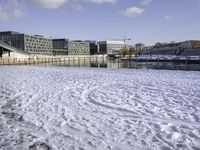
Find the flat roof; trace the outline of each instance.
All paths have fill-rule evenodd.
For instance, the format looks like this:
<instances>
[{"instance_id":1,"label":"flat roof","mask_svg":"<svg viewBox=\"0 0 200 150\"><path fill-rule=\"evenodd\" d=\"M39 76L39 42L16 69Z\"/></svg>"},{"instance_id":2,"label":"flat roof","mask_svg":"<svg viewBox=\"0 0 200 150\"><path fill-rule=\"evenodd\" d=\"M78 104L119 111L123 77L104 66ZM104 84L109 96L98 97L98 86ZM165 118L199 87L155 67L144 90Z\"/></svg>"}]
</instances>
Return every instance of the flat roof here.
<instances>
[{"instance_id":1,"label":"flat roof","mask_svg":"<svg viewBox=\"0 0 200 150\"><path fill-rule=\"evenodd\" d=\"M1 31L0 34L21 34L19 32L13 31Z\"/></svg>"},{"instance_id":2,"label":"flat roof","mask_svg":"<svg viewBox=\"0 0 200 150\"><path fill-rule=\"evenodd\" d=\"M122 40L108 40L104 41L100 41L97 43L102 44L120 44L125 45L126 43Z\"/></svg>"}]
</instances>

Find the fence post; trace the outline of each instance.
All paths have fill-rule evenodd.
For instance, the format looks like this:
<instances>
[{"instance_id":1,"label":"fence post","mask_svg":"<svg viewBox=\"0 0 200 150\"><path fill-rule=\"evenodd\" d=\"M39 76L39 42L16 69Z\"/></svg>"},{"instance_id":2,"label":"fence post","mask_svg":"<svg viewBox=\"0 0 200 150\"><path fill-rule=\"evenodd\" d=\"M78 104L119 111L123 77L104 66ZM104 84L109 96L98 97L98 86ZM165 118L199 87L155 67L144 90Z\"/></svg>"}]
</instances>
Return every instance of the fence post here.
<instances>
[{"instance_id":1,"label":"fence post","mask_svg":"<svg viewBox=\"0 0 200 150\"><path fill-rule=\"evenodd\" d=\"M187 56L185 60L186 66L186 72L188 69L188 63Z\"/></svg>"},{"instance_id":2,"label":"fence post","mask_svg":"<svg viewBox=\"0 0 200 150\"><path fill-rule=\"evenodd\" d=\"M84 68L86 66L85 61L85 56L84 59Z\"/></svg>"},{"instance_id":3,"label":"fence post","mask_svg":"<svg viewBox=\"0 0 200 150\"><path fill-rule=\"evenodd\" d=\"M148 64L147 55L146 58L146 67L148 70Z\"/></svg>"},{"instance_id":4,"label":"fence post","mask_svg":"<svg viewBox=\"0 0 200 150\"><path fill-rule=\"evenodd\" d=\"M78 56L78 67L80 67L80 58Z\"/></svg>"},{"instance_id":5,"label":"fence post","mask_svg":"<svg viewBox=\"0 0 200 150\"><path fill-rule=\"evenodd\" d=\"M136 53L136 69L138 69L138 57Z\"/></svg>"},{"instance_id":6,"label":"fence post","mask_svg":"<svg viewBox=\"0 0 200 150\"><path fill-rule=\"evenodd\" d=\"M157 69L159 69L159 55L157 58Z\"/></svg>"},{"instance_id":7,"label":"fence post","mask_svg":"<svg viewBox=\"0 0 200 150\"><path fill-rule=\"evenodd\" d=\"M105 62L104 61L104 54L103 57L103 67Z\"/></svg>"},{"instance_id":8,"label":"fence post","mask_svg":"<svg viewBox=\"0 0 200 150\"><path fill-rule=\"evenodd\" d=\"M129 59L130 58L126 59L128 63L128 68L130 68L130 63Z\"/></svg>"},{"instance_id":9,"label":"fence post","mask_svg":"<svg viewBox=\"0 0 200 150\"><path fill-rule=\"evenodd\" d=\"M39 67L39 65L40 61L39 63L40 59L38 57L37 62Z\"/></svg>"},{"instance_id":10,"label":"fence post","mask_svg":"<svg viewBox=\"0 0 200 150\"><path fill-rule=\"evenodd\" d=\"M97 59L98 59L96 55L96 63L96 64L98 68L98 60Z\"/></svg>"},{"instance_id":11,"label":"fence post","mask_svg":"<svg viewBox=\"0 0 200 150\"><path fill-rule=\"evenodd\" d=\"M171 54L171 65L173 63L172 56Z\"/></svg>"},{"instance_id":12,"label":"fence post","mask_svg":"<svg viewBox=\"0 0 200 150\"><path fill-rule=\"evenodd\" d=\"M118 70L120 66L119 65L119 56L118 59Z\"/></svg>"},{"instance_id":13,"label":"fence post","mask_svg":"<svg viewBox=\"0 0 200 150\"><path fill-rule=\"evenodd\" d=\"M112 67L111 63L111 59L109 59L110 65L110 69Z\"/></svg>"},{"instance_id":14,"label":"fence post","mask_svg":"<svg viewBox=\"0 0 200 150\"><path fill-rule=\"evenodd\" d=\"M68 57L68 64L70 68L70 57Z\"/></svg>"}]
</instances>

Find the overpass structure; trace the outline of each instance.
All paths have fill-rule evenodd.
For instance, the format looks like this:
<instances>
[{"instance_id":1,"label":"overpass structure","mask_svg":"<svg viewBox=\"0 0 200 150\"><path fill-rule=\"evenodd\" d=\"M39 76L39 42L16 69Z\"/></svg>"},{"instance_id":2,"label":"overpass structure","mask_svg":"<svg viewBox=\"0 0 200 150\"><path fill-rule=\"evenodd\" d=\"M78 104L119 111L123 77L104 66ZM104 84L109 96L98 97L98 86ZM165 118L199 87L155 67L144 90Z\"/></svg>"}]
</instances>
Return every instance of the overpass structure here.
<instances>
[{"instance_id":1,"label":"overpass structure","mask_svg":"<svg viewBox=\"0 0 200 150\"><path fill-rule=\"evenodd\" d=\"M0 41L0 57L2 57L3 53L3 51L9 52L7 53L13 52L25 55L28 55L29 57L30 53L23 51L14 47L7 44L2 41Z\"/></svg>"}]
</instances>

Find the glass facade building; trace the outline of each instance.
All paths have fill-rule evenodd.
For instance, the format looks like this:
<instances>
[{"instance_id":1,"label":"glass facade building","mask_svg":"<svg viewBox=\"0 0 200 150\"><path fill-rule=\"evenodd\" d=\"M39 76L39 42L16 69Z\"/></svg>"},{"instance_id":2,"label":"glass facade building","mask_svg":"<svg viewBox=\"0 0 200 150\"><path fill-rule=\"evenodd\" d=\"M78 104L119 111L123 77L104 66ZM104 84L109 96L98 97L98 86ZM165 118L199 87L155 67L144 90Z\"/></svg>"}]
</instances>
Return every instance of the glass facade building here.
<instances>
[{"instance_id":1,"label":"glass facade building","mask_svg":"<svg viewBox=\"0 0 200 150\"><path fill-rule=\"evenodd\" d=\"M0 40L5 43L18 49L22 51L28 52L34 54L53 54L53 43L51 39L50 38L46 38L42 36L37 35L33 35L21 34L17 32L14 32L10 31L8 32L0 32Z\"/></svg>"}]
</instances>

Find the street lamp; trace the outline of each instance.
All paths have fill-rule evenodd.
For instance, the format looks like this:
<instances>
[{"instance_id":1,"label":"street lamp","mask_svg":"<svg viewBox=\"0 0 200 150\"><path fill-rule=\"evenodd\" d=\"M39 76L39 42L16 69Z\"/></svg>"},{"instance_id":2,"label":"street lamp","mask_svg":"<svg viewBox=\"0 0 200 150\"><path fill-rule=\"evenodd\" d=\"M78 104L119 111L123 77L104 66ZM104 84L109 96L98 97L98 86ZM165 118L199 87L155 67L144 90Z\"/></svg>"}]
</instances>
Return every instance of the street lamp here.
<instances>
[{"instance_id":1,"label":"street lamp","mask_svg":"<svg viewBox=\"0 0 200 150\"><path fill-rule=\"evenodd\" d=\"M126 41L130 41L132 39L130 38L126 38L125 35L123 40L125 45L125 51L126 49ZM131 54L129 50L129 58Z\"/></svg>"}]
</instances>

